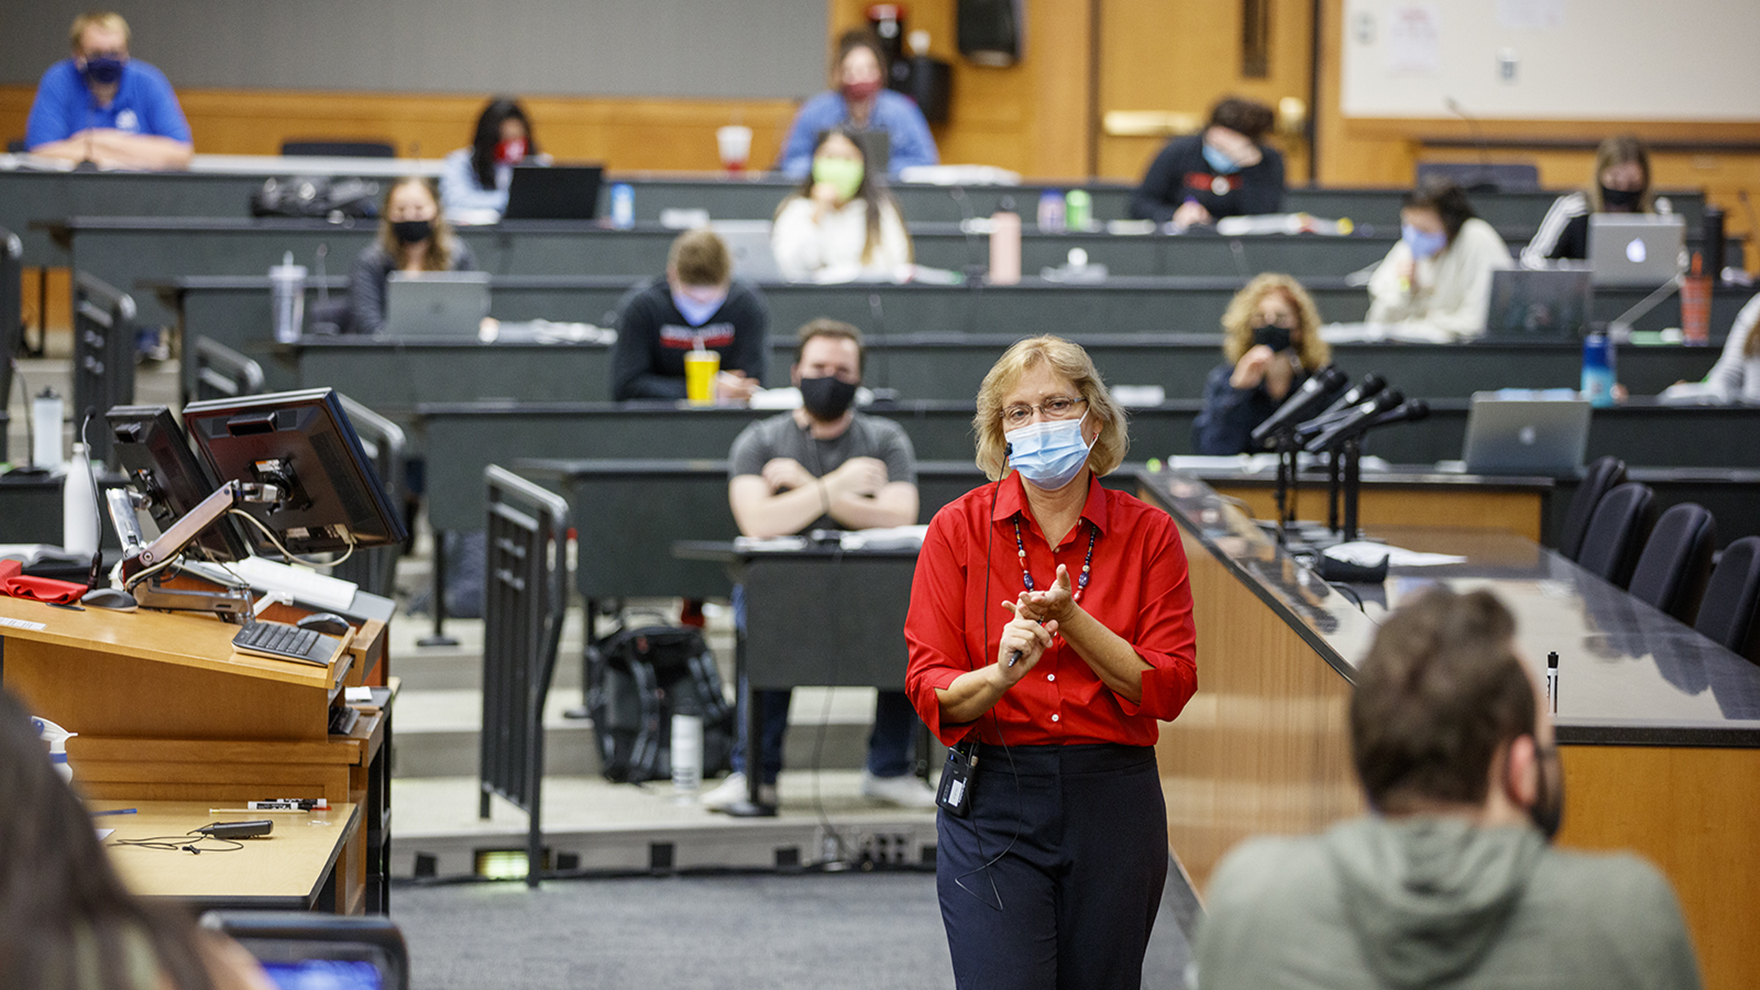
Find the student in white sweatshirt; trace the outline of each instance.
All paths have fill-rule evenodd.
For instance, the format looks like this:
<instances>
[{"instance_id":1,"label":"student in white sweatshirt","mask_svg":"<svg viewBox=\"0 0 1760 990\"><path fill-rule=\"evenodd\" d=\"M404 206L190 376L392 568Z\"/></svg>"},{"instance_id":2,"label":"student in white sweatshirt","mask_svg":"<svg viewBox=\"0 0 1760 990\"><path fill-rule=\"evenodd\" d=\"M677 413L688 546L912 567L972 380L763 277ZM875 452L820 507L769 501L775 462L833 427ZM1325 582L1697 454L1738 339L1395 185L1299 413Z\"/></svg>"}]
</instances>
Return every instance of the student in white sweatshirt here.
<instances>
[{"instance_id":1,"label":"student in white sweatshirt","mask_svg":"<svg viewBox=\"0 0 1760 990\"><path fill-rule=\"evenodd\" d=\"M885 187L883 177L870 171L863 146L842 129L831 129L820 135L814 148L811 171L800 187L779 205L772 229L772 246L779 269L790 280L899 278L912 260L912 248L898 207Z\"/></svg>"},{"instance_id":2,"label":"student in white sweatshirt","mask_svg":"<svg viewBox=\"0 0 1760 990\"><path fill-rule=\"evenodd\" d=\"M1448 180L1431 180L1406 195L1401 209L1402 237L1374 272L1369 284L1371 302L1367 322L1419 324L1456 337L1476 336L1484 332L1489 302L1492 270L1513 268L1512 256L1493 226L1477 218L1460 187Z\"/></svg>"}]
</instances>

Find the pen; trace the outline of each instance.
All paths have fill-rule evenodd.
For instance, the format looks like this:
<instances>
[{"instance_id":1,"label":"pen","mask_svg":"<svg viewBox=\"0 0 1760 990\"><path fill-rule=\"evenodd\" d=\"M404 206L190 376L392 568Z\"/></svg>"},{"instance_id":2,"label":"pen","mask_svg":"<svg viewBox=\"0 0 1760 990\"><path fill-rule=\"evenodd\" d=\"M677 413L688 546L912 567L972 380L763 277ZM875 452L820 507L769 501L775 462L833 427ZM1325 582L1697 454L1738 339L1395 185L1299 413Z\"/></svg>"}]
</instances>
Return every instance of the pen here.
<instances>
[{"instance_id":1,"label":"pen","mask_svg":"<svg viewBox=\"0 0 1760 990\"><path fill-rule=\"evenodd\" d=\"M1558 691L1559 657L1558 652L1549 652L1547 659L1547 678L1546 682L1548 699L1550 704L1552 714L1557 714L1558 706Z\"/></svg>"},{"instance_id":2,"label":"pen","mask_svg":"<svg viewBox=\"0 0 1760 990\"><path fill-rule=\"evenodd\" d=\"M133 808L94 811L89 814L93 817L116 815L122 815L137 814L139 809Z\"/></svg>"}]
</instances>

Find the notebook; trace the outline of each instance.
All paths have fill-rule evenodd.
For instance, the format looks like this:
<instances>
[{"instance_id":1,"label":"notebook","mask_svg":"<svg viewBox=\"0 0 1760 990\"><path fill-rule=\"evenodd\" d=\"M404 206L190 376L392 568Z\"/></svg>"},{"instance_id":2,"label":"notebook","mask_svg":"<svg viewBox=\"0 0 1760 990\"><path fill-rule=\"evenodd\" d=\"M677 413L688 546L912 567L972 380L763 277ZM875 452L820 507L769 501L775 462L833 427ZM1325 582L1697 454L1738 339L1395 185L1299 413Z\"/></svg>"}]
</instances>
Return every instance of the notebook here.
<instances>
[{"instance_id":1,"label":"notebook","mask_svg":"<svg viewBox=\"0 0 1760 990\"><path fill-rule=\"evenodd\" d=\"M502 220L590 220L596 218L603 173L602 166L532 166L518 165L513 168L509 187L507 204L502 214Z\"/></svg>"},{"instance_id":2,"label":"notebook","mask_svg":"<svg viewBox=\"0 0 1760 990\"><path fill-rule=\"evenodd\" d=\"M1633 214L1592 214L1589 218L1588 260L1595 285L1654 288L1673 278L1684 269L1685 220L1677 215Z\"/></svg>"},{"instance_id":3,"label":"notebook","mask_svg":"<svg viewBox=\"0 0 1760 990\"><path fill-rule=\"evenodd\" d=\"M1553 341L1579 338L1589 319L1591 292L1589 271L1583 270L1531 270L1509 269L1493 271L1485 339Z\"/></svg>"},{"instance_id":4,"label":"notebook","mask_svg":"<svg viewBox=\"0 0 1760 990\"><path fill-rule=\"evenodd\" d=\"M1524 399L1500 398L1497 393L1482 392L1472 395L1467 421L1463 457L1466 472L1480 474L1516 474L1563 475L1576 471L1584 462L1591 408L1587 399Z\"/></svg>"},{"instance_id":5,"label":"notebook","mask_svg":"<svg viewBox=\"0 0 1760 990\"><path fill-rule=\"evenodd\" d=\"M483 317L488 316L490 301L489 274L481 272L432 272L416 273L392 272L387 279L385 336L414 337L455 337L477 339Z\"/></svg>"}]
</instances>

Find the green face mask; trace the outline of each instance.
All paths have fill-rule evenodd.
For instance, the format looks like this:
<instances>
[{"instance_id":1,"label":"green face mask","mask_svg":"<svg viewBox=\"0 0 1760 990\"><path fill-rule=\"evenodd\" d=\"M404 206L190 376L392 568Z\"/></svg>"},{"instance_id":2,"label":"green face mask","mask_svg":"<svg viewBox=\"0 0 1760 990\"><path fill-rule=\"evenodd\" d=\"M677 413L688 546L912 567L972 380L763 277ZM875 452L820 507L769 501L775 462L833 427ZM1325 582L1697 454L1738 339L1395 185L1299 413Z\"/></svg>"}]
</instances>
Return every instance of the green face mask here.
<instances>
[{"instance_id":1,"label":"green face mask","mask_svg":"<svg viewBox=\"0 0 1760 990\"><path fill-rule=\"evenodd\" d=\"M863 164L859 161L843 158L820 157L814 159L812 175L815 183L829 183L837 192L840 200L845 201L852 199L856 196L864 176Z\"/></svg>"}]
</instances>

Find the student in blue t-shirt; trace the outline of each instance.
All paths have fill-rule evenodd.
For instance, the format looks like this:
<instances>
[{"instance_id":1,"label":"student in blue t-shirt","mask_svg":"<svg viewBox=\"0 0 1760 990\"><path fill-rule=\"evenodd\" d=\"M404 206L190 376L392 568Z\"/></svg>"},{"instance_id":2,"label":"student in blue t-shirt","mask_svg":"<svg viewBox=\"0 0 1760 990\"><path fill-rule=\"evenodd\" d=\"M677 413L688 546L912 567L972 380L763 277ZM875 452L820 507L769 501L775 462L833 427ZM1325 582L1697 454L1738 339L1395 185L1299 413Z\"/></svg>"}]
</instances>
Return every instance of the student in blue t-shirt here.
<instances>
[{"instance_id":1,"label":"student in blue t-shirt","mask_svg":"<svg viewBox=\"0 0 1760 990\"><path fill-rule=\"evenodd\" d=\"M26 145L31 154L111 167L150 169L186 168L194 152L190 129L168 80L157 68L129 58L127 21L113 11L76 16L69 33L73 56L51 66L42 77L27 122Z\"/></svg>"},{"instance_id":2,"label":"student in blue t-shirt","mask_svg":"<svg viewBox=\"0 0 1760 990\"><path fill-rule=\"evenodd\" d=\"M935 142L922 112L912 100L885 87L887 59L874 33L858 29L845 33L840 40L833 78L836 89L818 94L806 102L797 113L786 139L778 168L791 178L804 179L812 167L814 149L820 133L840 127L853 132L882 131L888 134L890 175L896 178L904 167L939 164Z\"/></svg>"}]
</instances>

